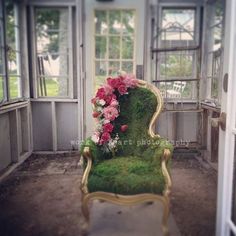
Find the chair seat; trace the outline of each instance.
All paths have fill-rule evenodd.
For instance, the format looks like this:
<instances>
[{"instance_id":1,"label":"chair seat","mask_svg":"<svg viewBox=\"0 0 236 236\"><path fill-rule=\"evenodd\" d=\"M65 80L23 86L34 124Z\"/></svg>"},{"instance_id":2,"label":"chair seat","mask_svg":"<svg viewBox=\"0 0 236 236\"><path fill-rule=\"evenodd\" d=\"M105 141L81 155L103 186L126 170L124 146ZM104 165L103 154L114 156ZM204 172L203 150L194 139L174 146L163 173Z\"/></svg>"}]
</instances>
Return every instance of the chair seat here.
<instances>
[{"instance_id":1,"label":"chair seat","mask_svg":"<svg viewBox=\"0 0 236 236\"><path fill-rule=\"evenodd\" d=\"M111 159L100 162L92 168L88 181L88 186L89 192L101 191L115 193L117 194L130 195L142 193L149 193L162 194L165 184L164 178L160 166L156 166L151 162L144 160L140 157L130 156L124 157L115 157Z\"/></svg>"}]
</instances>

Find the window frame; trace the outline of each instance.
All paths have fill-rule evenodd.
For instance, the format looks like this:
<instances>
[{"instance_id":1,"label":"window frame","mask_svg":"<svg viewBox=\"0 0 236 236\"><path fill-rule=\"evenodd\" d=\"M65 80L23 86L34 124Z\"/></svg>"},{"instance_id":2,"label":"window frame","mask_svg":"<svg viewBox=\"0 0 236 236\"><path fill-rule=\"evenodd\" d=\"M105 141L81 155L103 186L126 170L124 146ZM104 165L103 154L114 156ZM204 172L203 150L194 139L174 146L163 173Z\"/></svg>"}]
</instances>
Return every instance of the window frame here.
<instances>
[{"instance_id":1,"label":"window frame","mask_svg":"<svg viewBox=\"0 0 236 236\"><path fill-rule=\"evenodd\" d=\"M70 99L74 99L74 69L73 38L73 9L74 5L72 4L55 4L47 3L49 4L42 2L44 3L34 4L30 5L29 10L29 14L31 22L30 31L31 31L32 45L32 68L33 74L32 72L33 77L32 90L32 95L34 99L51 100ZM37 40L36 33L37 35L36 26L36 10L39 9L51 9L58 9L63 8L67 10L68 10L68 25L67 23L68 31L68 43L67 41L68 49L68 74L67 76L63 76L59 75L54 77L68 77L67 88L68 86L68 95L66 96L40 96L39 93L39 75L37 63L37 54L38 56L37 47Z\"/></svg>"},{"instance_id":2,"label":"window frame","mask_svg":"<svg viewBox=\"0 0 236 236\"><path fill-rule=\"evenodd\" d=\"M191 3L179 3L178 5L171 3L159 3L158 8L158 14L157 23L158 29L162 29L162 25L163 9L187 9L195 11L194 28L194 36L195 46L192 46L192 50L180 50L175 52L180 53L184 51L190 52L195 51L193 58L193 62L195 78L177 79L169 79L163 80L159 78L161 78L160 71L160 60L152 69L153 71L156 65L156 75L151 77L158 79L152 82L158 87L161 82L175 82L173 81L191 82L191 96L187 97L173 98L165 96L163 97L165 101L170 103L174 101L185 102L197 102L199 99L199 85L200 81L199 60L200 38L201 8L201 4ZM151 43L155 47L153 55L156 53L155 57L157 57L159 52L157 51L162 50L161 45L162 38L158 35L158 40L156 40L156 44ZM166 52L174 52L172 49ZM165 89L166 94L167 89Z\"/></svg>"},{"instance_id":3,"label":"window frame","mask_svg":"<svg viewBox=\"0 0 236 236\"><path fill-rule=\"evenodd\" d=\"M217 1L218 0L216 0L213 5L208 3L206 11L210 11L210 13L208 12L211 16L209 18L207 23L208 39L207 48L205 54L206 52L206 87L207 85L206 91L205 100L215 105L213 106L220 107L221 105L221 88L222 78L223 66L221 62L220 64L218 79L217 77L215 78L213 73L213 69L215 61L214 60L214 56L218 53L220 53L220 56L218 56L222 63L223 59L224 50L223 47L224 34L225 10L225 5L223 0L222 3L222 7L223 15L222 20L217 22L212 22L214 21L215 13L215 9ZM215 51L213 47L214 45L214 29L221 24L221 47L216 50ZM213 97L212 94L212 84L213 80L217 80L218 93L218 97ZM209 77L209 71L211 71L211 75ZM210 57L211 59L208 58Z\"/></svg>"},{"instance_id":4,"label":"window frame","mask_svg":"<svg viewBox=\"0 0 236 236\"><path fill-rule=\"evenodd\" d=\"M18 68L19 66L20 74L16 76L19 77L19 95L21 96L12 98L10 96L10 78L8 62L9 62L8 57L7 49L6 30L6 9L5 3L4 1L0 1L0 8L2 16L0 20L2 21L2 37L3 43L2 47L3 59L3 66L4 70L3 79L4 86L3 87L3 98L0 102L0 106L4 106L10 104L18 102L21 102L25 100L23 88L22 67L23 67L22 56L22 48L20 40L21 40L21 23L22 23L20 19L20 4L17 2L13 2L16 22L18 24L14 24L14 28L17 27L18 29L18 35L15 35L16 44L18 44L18 50L17 47L14 51L19 54L19 63Z\"/></svg>"}]
</instances>

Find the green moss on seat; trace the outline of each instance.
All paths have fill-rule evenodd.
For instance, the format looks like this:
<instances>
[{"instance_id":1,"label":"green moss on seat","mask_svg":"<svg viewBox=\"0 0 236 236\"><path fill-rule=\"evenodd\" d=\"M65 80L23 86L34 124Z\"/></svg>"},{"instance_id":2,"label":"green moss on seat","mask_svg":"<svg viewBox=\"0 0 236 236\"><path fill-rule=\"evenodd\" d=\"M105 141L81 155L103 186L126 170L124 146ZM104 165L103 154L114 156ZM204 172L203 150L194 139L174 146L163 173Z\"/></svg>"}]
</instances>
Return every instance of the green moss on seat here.
<instances>
[{"instance_id":1,"label":"green moss on seat","mask_svg":"<svg viewBox=\"0 0 236 236\"><path fill-rule=\"evenodd\" d=\"M88 182L88 188L90 192L101 191L110 192L114 193L127 195L131 194L146 193L156 193L161 194L164 189L164 179L161 170L160 166L155 166L139 157L128 156L126 157L117 157L109 160L103 161L93 167L90 174Z\"/></svg>"},{"instance_id":2,"label":"green moss on seat","mask_svg":"<svg viewBox=\"0 0 236 236\"><path fill-rule=\"evenodd\" d=\"M160 138L152 139L148 133L148 127L157 106L157 100L155 95L150 91L144 88L137 88L129 91L129 94L119 98L120 106L120 115L115 121L115 133L119 134L120 139L115 159L110 153L103 153L100 146L95 145L89 138L81 145L81 152L86 146L90 147L93 158L93 166L89 177L88 186L90 192L99 191L111 192L119 194L132 194L149 192L150 193L162 193L165 184L161 169L161 159L165 148L169 149L172 153L173 147L166 139ZM125 133L120 132L120 126L127 123L128 128Z\"/></svg>"}]
</instances>

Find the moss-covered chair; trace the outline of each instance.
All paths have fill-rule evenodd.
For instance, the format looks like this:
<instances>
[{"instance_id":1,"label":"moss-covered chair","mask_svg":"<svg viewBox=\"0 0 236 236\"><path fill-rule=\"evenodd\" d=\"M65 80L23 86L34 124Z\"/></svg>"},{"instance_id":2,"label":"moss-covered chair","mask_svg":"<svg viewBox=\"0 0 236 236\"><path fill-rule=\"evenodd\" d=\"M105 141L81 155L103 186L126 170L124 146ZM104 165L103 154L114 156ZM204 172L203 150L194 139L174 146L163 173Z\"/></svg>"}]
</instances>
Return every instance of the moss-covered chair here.
<instances>
[{"instance_id":1,"label":"moss-covered chair","mask_svg":"<svg viewBox=\"0 0 236 236\"><path fill-rule=\"evenodd\" d=\"M89 200L97 199L111 202L116 204L127 205L137 204L143 202L162 201L164 208L162 223L163 235L168 235L168 228L167 223L169 212L169 198L171 187L171 179L169 173L169 162L173 149L172 145L158 135L154 133L154 127L157 119L162 109L163 101L159 91L156 87L143 81L139 80L137 88L131 90L127 96L123 96L120 100L120 115L115 122L122 124L128 124L128 130L124 133L118 131L121 143L115 157L108 154L104 154L98 146L89 138L82 144L81 149L82 156L84 160L84 172L81 185L82 195L82 211L88 225L89 219L89 211L88 204Z\"/></svg>"}]
</instances>

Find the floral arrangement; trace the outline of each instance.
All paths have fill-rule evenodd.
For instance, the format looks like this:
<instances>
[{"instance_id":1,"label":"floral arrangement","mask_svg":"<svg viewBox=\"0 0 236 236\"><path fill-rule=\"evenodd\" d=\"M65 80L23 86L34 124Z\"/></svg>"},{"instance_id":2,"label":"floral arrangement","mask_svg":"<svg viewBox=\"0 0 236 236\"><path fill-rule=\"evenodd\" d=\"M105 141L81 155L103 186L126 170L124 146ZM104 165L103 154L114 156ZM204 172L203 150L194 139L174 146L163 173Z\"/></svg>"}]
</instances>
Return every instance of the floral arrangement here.
<instances>
[{"instance_id":1,"label":"floral arrangement","mask_svg":"<svg viewBox=\"0 0 236 236\"><path fill-rule=\"evenodd\" d=\"M112 78L113 77L108 77L105 84L98 89L95 97L91 101L93 105L93 116L97 121L96 128L92 136L92 140L98 145L102 146L105 152L115 152L117 148L119 137L118 133L114 133L115 121L118 116L120 112L119 105L119 98L124 95L129 93L129 89L137 88L138 81L134 75L124 74L126 75L120 75L116 77ZM124 124L117 128L119 128L121 132L125 132L128 128L128 124Z\"/></svg>"}]
</instances>

